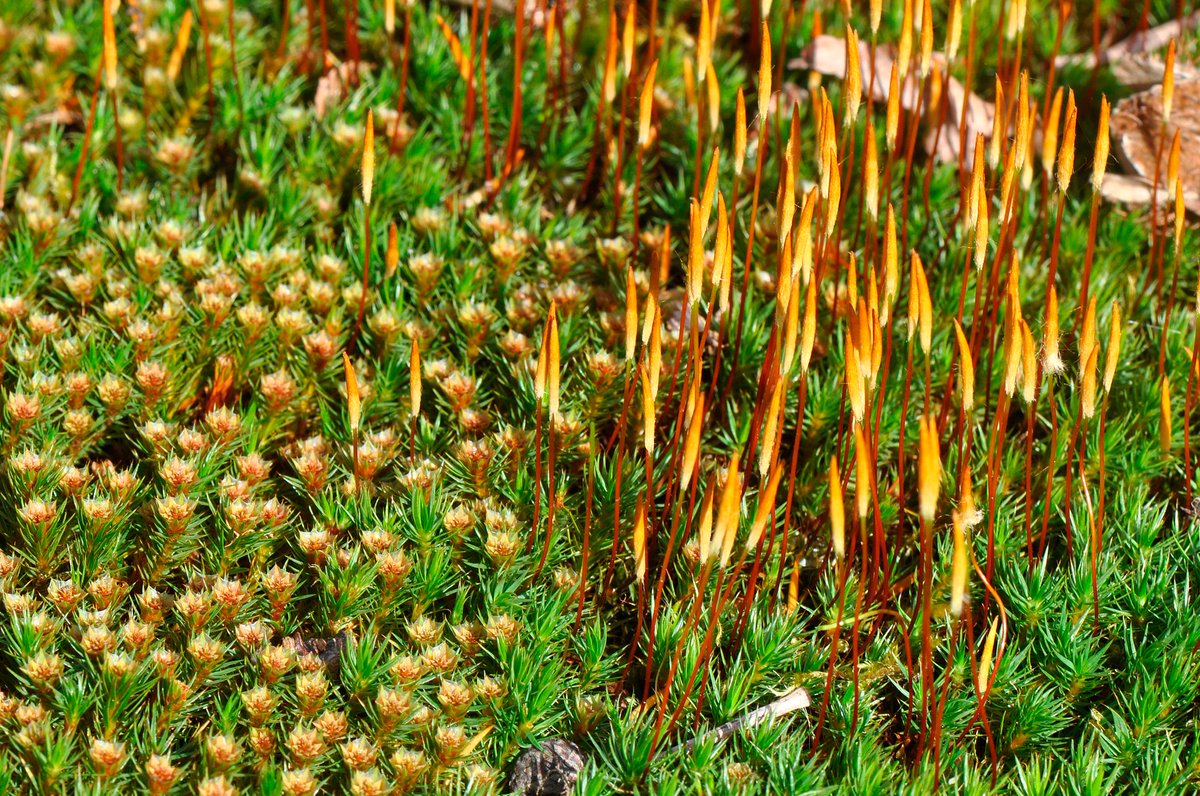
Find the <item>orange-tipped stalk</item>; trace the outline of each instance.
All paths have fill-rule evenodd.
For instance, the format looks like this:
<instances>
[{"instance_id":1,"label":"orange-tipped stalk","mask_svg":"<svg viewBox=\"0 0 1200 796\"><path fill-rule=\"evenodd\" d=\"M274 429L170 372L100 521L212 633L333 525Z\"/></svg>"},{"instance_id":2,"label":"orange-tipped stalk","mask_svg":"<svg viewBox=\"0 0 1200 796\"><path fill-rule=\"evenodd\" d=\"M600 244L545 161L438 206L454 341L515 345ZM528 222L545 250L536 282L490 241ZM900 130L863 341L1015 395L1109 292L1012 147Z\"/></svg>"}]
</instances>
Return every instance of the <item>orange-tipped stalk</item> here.
<instances>
[{"instance_id":1,"label":"orange-tipped stalk","mask_svg":"<svg viewBox=\"0 0 1200 796\"><path fill-rule=\"evenodd\" d=\"M166 75L168 80L173 83L177 80L189 43L193 20L192 10L190 8L185 10L178 29L175 42L167 64Z\"/></svg>"},{"instance_id":2,"label":"orange-tipped stalk","mask_svg":"<svg viewBox=\"0 0 1200 796\"><path fill-rule=\"evenodd\" d=\"M422 391L421 357L418 339L414 336L411 342L409 370L410 380L410 456L415 459L415 447L417 420L419 416L421 407Z\"/></svg>"},{"instance_id":3,"label":"orange-tipped stalk","mask_svg":"<svg viewBox=\"0 0 1200 796\"><path fill-rule=\"evenodd\" d=\"M634 558L635 577L640 589L644 588L647 571L646 546L646 514L643 500L639 497L635 513L635 518L632 536L632 546Z\"/></svg>"},{"instance_id":4,"label":"orange-tipped stalk","mask_svg":"<svg viewBox=\"0 0 1200 796\"><path fill-rule=\"evenodd\" d=\"M123 185L124 155L119 110L117 48L113 15L117 6L115 0L102 0L102 57L105 87L111 101L113 117L117 162L117 191L121 192Z\"/></svg>"},{"instance_id":5,"label":"orange-tipped stalk","mask_svg":"<svg viewBox=\"0 0 1200 796\"><path fill-rule=\"evenodd\" d=\"M723 570L728 565L737 533L741 510L741 501L740 454L735 452L728 465L726 477L720 496L714 529L714 542L719 541L719 564Z\"/></svg>"},{"instance_id":6,"label":"orange-tipped stalk","mask_svg":"<svg viewBox=\"0 0 1200 796\"><path fill-rule=\"evenodd\" d=\"M1165 455L1170 455L1172 444L1172 408L1169 376L1165 374L1160 382L1159 421L1159 434L1160 448Z\"/></svg>"},{"instance_id":7,"label":"orange-tipped stalk","mask_svg":"<svg viewBox=\"0 0 1200 796\"><path fill-rule=\"evenodd\" d=\"M964 519L958 511L952 513L953 550L952 555L950 611L954 617L962 616L964 605L968 600L967 584L969 568Z\"/></svg>"},{"instance_id":8,"label":"orange-tipped stalk","mask_svg":"<svg viewBox=\"0 0 1200 796\"><path fill-rule=\"evenodd\" d=\"M541 387L539 398L539 413L542 400L546 402L548 413L548 473L546 527L542 552L534 575L535 579L544 566L547 559L552 539L554 518L557 501L555 482L556 436L557 423L561 420L560 408L561 376L560 347L557 318L556 304L552 300L548 312L539 364Z\"/></svg>"},{"instance_id":9,"label":"orange-tipped stalk","mask_svg":"<svg viewBox=\"0 0 1200 796\"><path fill-rule=\"evenodd\" d=\"M930 699L934 687L933 672L931 624L933 607L932 594L932 547L931 528L935 515L940 488L941 470L941 457L936 420L930 414L922 415L919 425L918 486L920 529L920 548L919 569L921 605L921 674L922 706L920 723L921 727L922 745L926 743L926 722L929 715Z\"/></svg>"},{"instance_id":10,"label":"orange-tipped stalk","mask_svg":"<svg viewBox=\"0 0 1200 796\"><path fill-rule=\"evenodd\" d=\"M361 162L362 188L361 195L364 207L364 236L361 287L359 306L353 335L351 339L352 346L357 343L361 330L366 308L369 287L371 240L371 229L370 216L375 167L374 134L373 112L369 108L367 113Z\"/></svg>"},{"instance_id":11,"label":"orange-tipped stalk","mask_svg":"<svg viewBox=\"0 0 1200 796\"><path fill-rule=\"evenodd\" d=\"M1050 263L1047 281L1048 288L1054 288L1057 271L1062 222L1067 190L1069 186L1074 167L1075 145L1077 114L1073 89L1068 91L1061 144L1058 148L1056 182L1058 200L1055 223L1050 252Z\"/></svg>"},{"instance_id":12,"label":"orange-tipped stalk","mask_svg":"<svg viewBox=\"0 0 1200 796\"><path fill-rule=\"evenodd\" d=\"M969 344L959 322L955 320L955 329L959 354L960 402L964 415L970 415L973 406L975 379L973 362Z\"/></svg>"},{"instance_id":13,"label":"orange-tipped stalk","mask_svg":"<svg viewBox=\"0 0 1200 796\"><path fill-rule=\"evenodd\" d=\"M109 0L103 0L102 5L102 60L106 91L115 92L118 84L117 57L115 30L113 15L113 3Z\"/></svg>"},{"instance_id":14,"label":"orange-tipped stalk","mask_svg":"<svg viewBox=\"0 0 1200 796\"><path fill-rule=\"evenodd\" d=\"M353 466L352 477L356 494L361 493L361 485L359 477L359 449L360 427L360 394L355 370L348 353L343 352L343 360L346 388L348 421L351 434L353 450Z\"/></svg>"},{"instance_id":15,"label":"orange-tipped stalk","mask_svg":"<svg viewBox=\"0 0 1200 796\"><path fill-rule=\"evenodd\" d=\"M385 256L385 278L389 279L395 274L399 260L398 237L398 230L394 222L389 225L386 253Z\"/></svg>"}]
</instances>

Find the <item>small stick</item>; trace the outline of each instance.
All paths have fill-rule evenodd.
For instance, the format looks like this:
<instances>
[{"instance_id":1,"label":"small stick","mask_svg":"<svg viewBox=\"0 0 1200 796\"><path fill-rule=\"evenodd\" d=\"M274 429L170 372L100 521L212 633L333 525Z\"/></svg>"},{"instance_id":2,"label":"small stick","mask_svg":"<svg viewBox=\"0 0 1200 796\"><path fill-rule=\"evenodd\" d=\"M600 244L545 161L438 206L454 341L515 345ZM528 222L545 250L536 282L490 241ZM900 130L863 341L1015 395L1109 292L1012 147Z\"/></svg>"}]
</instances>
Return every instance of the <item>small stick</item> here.
<instances>
[{"instance_id":1,"label":"small stick","mask_svg":"<svg viewBox=\"0 0 1200 796\"><path fill-rule=\"evenodd\" d=\"M719 741L729 737L743 728L752 728L766 722L811 706L811 697L804 687L796 687L783 696L766 706L754 710L671 749L670 752L688 751L702 741Z\"/></svg>"}]
</instances>

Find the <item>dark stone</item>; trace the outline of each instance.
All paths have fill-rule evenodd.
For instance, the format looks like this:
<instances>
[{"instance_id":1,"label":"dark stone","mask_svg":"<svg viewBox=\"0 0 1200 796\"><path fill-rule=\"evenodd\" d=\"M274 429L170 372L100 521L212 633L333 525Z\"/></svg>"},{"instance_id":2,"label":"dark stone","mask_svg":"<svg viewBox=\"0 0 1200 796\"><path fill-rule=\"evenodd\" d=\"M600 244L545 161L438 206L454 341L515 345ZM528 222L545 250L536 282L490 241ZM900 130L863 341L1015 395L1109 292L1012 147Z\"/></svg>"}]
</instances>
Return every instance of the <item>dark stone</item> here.
<instances>
[{"instance_id":1,"label":"dark stone","mask_svg":"<svg viewBox=\"0 0 1200 796\"><path fill-rule=\"evenodd\" d=\"M512 793L528 796L565 796L572 790L583 764L583 756L578 746L571 742L560 738L552 738L544 742L538 747L528 749L519 756L508 779L507 790Z\"/></svg>"},{"instance_id":2,"label":"dark stone","mask_svg":"<svg viewBox=\"0 0 1200 796\"><path fill-rule=\"evenodd\" d=\"M335 674L340 670L340 659L342 651L347 645L348 635L343 631L331 637L304 638L298 633L283 640L283 645L291 649L298 655L315 654L330 673Z\"/></svg>"}]
</instances>

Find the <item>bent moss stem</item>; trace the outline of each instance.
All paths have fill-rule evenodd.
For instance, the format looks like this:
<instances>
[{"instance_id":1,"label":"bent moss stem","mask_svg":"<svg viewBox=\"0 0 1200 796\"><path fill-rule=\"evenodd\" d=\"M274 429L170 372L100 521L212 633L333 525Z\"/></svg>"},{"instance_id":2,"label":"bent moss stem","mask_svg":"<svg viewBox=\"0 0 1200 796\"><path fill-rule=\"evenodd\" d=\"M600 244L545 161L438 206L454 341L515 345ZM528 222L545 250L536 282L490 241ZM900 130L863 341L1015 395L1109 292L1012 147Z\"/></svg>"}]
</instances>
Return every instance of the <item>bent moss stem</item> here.
<instances>
[{"instance_id":1,"label":"bent moss stem","mask_svg":"<svg viewBox=\"0 0 1200 796\"><path fill-rule=\"evenodd\" d=\"M81 145L81 149L72 184L70 199L68 203L65 215L70 216L71 212L78 197L78 191L84 167L88 158L90 140L93 133L101 79L104 70L102 62L97 69L92 94L91 105Z\"/></svg>"}]
</instances>

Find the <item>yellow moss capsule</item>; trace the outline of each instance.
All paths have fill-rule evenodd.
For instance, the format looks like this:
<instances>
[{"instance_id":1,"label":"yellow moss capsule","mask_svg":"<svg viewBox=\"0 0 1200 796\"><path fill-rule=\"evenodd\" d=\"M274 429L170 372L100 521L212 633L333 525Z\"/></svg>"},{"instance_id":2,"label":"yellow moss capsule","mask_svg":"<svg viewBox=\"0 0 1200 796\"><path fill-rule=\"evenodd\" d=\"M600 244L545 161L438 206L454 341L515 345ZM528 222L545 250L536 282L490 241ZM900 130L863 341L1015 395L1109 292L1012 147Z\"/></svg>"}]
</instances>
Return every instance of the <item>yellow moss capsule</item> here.
<instances>
[{"instance_id":1,"label":"yellow moss capsule","mask_svg":"<svg viewBox=\"0 0 1200 796\"><path fill-rule=\"evenodd\" d=\"M868 217L873 221L878 218L879 195L879 180L878 157L874 128L868 119L865 134L865 145L863 187L864 206Z\"/></svg>"},{"instance_id":2,"label":"yellow moss capsule","mask_svg":"<svg viewBox=\"0 0 1200 796\"><path fill-rule=\"evenodd\" d=\"M730 244L730 232L727 207L722 192L718 191L717 202L717 226L715 236L712 275L712 285L714 289L719 288L724 275L723 262Z\"/></svg>"},{"instance_id":3,"label":"yellow moss capsule","mask_svg":"<svg viewBox=\"0 0 1200 796\"><path fill-rule=\"evenodd\" d=\"M1186 215L1186 210L1184 202L1183 189L1182 181L1177 180L1175 187L1174 218L1174 252L1177 258L1180 254L1182 249L1184 222Z\"/></svg>"},{"instance_id":4,"label":"yellow moss capsule","mask_svg":"<svg viewBox=\"0 0 1200 796\"><path fill-rule=\"evenodd\" d=\"M835 555L839 560L845 558L845 516L844 503L837 458L835 455L831 461L828 474L829 494L829 512L832 544Z\"/></svg>"},{"instance_id":5,"label":"yellow moss capsule","mask_svg":"<svg viewBox=\"0 0 1200 796\"><path fill-rule=\"evenodd\" d=\"M953 62L956 58L960 46L963 21L962 0L951 0L948 16L947 36L945 48L948 62Z\"/></svg>"},{"instance_id":6,"label":"yellow moss capsule","mask_svg":"<svg viewBox=\"0 0 1200 796\"><path fill-rule=\"evenodd\" d=\"M1020 328L1022 320L1019 312L1018 305L1010 304L1006 314L1007 318L1005 333L1005 371L1003 387L1006 396L1011 398L1015 393L1023 362L1023 339Z\"/></svg>"},{"instance_id":7,"label":"yellow moss capsule","mask_svg":"<svg viewBox=\"0 0 1200 796\"><path fill-rule=\"evenodd\" d=\"M1167 194L1173 196L1178 182L1181 152L1181 131L1177 128L1174 135L1168 158L1167 175Z\"/></svg>"},{"instance_id":8,"label":"yellow moss capsule","mask_svg":"<svg viewBox=\"0 0 1200 796\"><path fill-rule=\"evenodd\" d=\"M560 352L560 346L556 308L556 304L553 300L550 305L548 330L549 338L548 361L548 385L549 389L548 402L551 421L556 421L560 419L559 405L560 401L560 379L561 375Z\"/></svg>"},{"instance_id":9,"label":"yellow moss capsule","mask_svg":"<svg viewBox=\"0 0 1200 796\"><path fill-rule=\"evenodd\" d=\"M1028 86L1028 74L1027 70L1022 70L1019 79L1017 105L1017 120L1014 144L1014 169L1018 171L1023 168L1027 154L1027 149L1029 138L1029 133L1032 123Z\"/></svg>"},{"instance_id":10,"label":"yellow moss capsule","mask_svg":"<svg viewBox=\"0 0 1200 796\"><path fill-rule=\"evenodd\" d=\"M778 218L778 227L777 231L780 247L783 248L791 238L791 231L795 210L794 164L790 148L784 157L784 165L779 187ZM791 268L791 258L788 257L787 268Z\"/></svg>"},{"instance_id":11,"label":"yellow moss capsule","mask_svg":"<svg viewBox=\"0 0 1200 796\"><path fill-rule=\"evenodd\" d=\"M417 338L413 337L411 342L410 357L410 415L413 419L418 416L420 412L422 395L421 360L419 344Z\"/></svg>"},{"instance_id":12,"label":"yellow moss capsule","mask_svg":"<svg viewBox=\"0 0 1200 796\"><path fill-rule=\"evenodd\" d=\"M369 108L367 113L361 165L362 177L362 198L365 206L369 207L371 203L375 165L373 112Z\"/></svg>"},{"instance_id":13,"label":"yellow moss capsule","mask_svg":"<svg viewBox=\"0 0 1200 796\"><path fill-rule=\"evenodd\" d=\"M810 279L806 289L805 306L801 337L801 374L807 374L811 361L815 339L816 325L816 309L817 301L816 294L817 280Z\"/></svg>"},{"instance_id":14,"label":"yellow moss capsule","mask_svg":"<svg viewBox=\"0 0 1200 796\"><path fill-rule=\"evenodd\" d=\"M360 426L361 409L359 388L354 367L347 353L343 351L343 359L347 397L347 404L349 427L352 434L357 434Z\"/></svg>"},{"instance_id":15,"label":"yellow moss capsule","mask_svg":"<svg viewBox=\"0 0 1200 796\"><path fill-rule=\"evenodd\" d=\"M1067 107L1063 131L1062 143L1058 153L1057 184L1060 193L1065 194L1069 186L1074 167L1074 155L1077 111L1076 110L1073 90L1068 91Z\"/></svg>"},{"instance_id":16,"label":"yellow moss capsule","mask_svg":"<svg viewBox=\"0 0 1200 796\"><path fill-rule=\"evenodd\" d=\"M1001 151L1002 144L1006 141L1009 122L1005 112L1008 107L1006 95L1000 75L994 75L995 111L992 121L992 127L987 154L987 162L990 169L995 170L1000 163Z\"/></svg>"},{"instance_id":17,"label":"yellow moss capsule","mask_svg":"<svg viewBox=\"0 0 1200 796\"><path fill-rule=\"evenodd\" d=\"M719 147L714 147L711 156L700 201L699 213L698 217L700 224L700 234L702 238L707 232L718 183L719 171L720 151Z\"/></svg>"},{"instance_id":18,"label":"yellow moss capsule","mask_svg":"<svg viewBox=\"0 0 1200 796\"><path fill-rule=\"evenodd\" d=\"M641 388L643 409L643 447L648 454L653 454L655 439L655 396L651 388L649 375L644 364L639 366L639 372Z\"/></svg>"},{"instance_id":19,"label":"yellow moss capsule","mask_svg":"<svg viewBox=\"0 0 1200 796\"><path fill-rule=\"evenodd\" d=\"M779 372L781 376L790 373L794 362L798 339L800 320L799 310L801 302L800 297L801 287L799 281L792 281L791 294L787 307L786 317L784 325L784 343Z\"/></svg>"},{"instance_id":20,"label":"yellow moss capsule","mask_svg":"<svg viewBox=\"0 0 1200 796\"><path fill-rule=\"evenodd\" d=\"M843 90L844 113L843 118L843 127L851 127L856 120L862 96L862 78L860 64L860 54L859 43L857 35L851 27L847 24L845 42L847 67Z\"/></svg>"},{"instance_id":21,"label":"yellow moss capsule","mask_svg":"<svg viewBox=\"0 0 1200 796\"><path fill-rule=\"evenodd\" d=\"M721 540L720 566L724 567L728 564L734 541L736 537L741 507L740 455L735 453L730 461L720 500L714 533L716 538Z\"/></svg>"},{"instance_id":22,"label":"yellow moss capsule","mask_svg":"<svg viewBox=\"0 0 1200 796\"><path fill-rule=\"evenodd\" d=\"M389 278L394 275L398 265L399 260L398 237L398 232L396 224L394 222L389 225L386 254L385 255L385 277Z\"/></svg>"},{"instance_id":23,"label":"yellow moss capsule","mask_svg":"<svg viewBox=\"0 0 1200 796\"><path fill-rule=\"evenodd\" d=\"M734 173L739 176L743 173L747 144L747 125L744 90L739 86L736 97L735 112L734 147Z\"/></svg>"},{"instance_id":24,"label":"yellow moss capsule","mask_svg":"<svg viewBox=\"0 0 1200 796\"><path fill-rule=\"evenodd\" d=\"M903 0L903 13L897 48L897 57L896 62L901 78L907 77L912 50L913 14L913 3L921 0Z\"/></svg>"},{"instance_id":25,"label":"yellow moss capsule","mask_svg":"<svg viewBox=\"0 0 1200 796\"><path fill-rule=\"evenodd\" d=\"M709 118L710 133L715 134L719 126L720 120L720 85L711 61L707 68L706 77L707 99Z\"/></svg>"},{"instance_id":26,"label":"yellow moss capsule","mask_svg":"<svg viewBox=\"0 0 1200 796\"><path fill-rule=\"evenodd\" d=\"M997 630L997 620L993 619L991 623L985 640L978 671L977 687L980 694L986 694L989 688Z\"/></svg>"},{"instance_id":27,"label":"yellow moss capsule","mask_svg":"<svg viewBox=\"0 0 1200 796\"><path fill-rule=\"evenodd\" d=\"M605 104L610 104L614 101L616 94L616 63L618 46L617 27L617 18L615 14L610 12L609 19L608 35L606 43L606 54L602 85L602 92Z\"/></svg>"},{"instance_id":28,"label":"yellow moss capsule","mask_svg":"<svg viewBox=\"0 0 1200 796\"><path fill-rule=\"evenodd\" d=\"M861 425L855 424L855 457L856 477L855 490L857 514L860 519L865 519L869 512L871 491L870 493L871 474L870 449L866 443Z\"/></svg>"},{"instance_id":29,"label":"yellow moss capsule","mask_svg":"<svg viewBox=\"0 0 1200 796\"><path fill-rule=\"evenodd\" d=\"M1058 303L1056 289L1052 284L1049 289L1046 312L1043 347L1043 366L1047 375L1053 375L1062 370L1064 366L1060 353L1059 332Z\"/></svg>"},{"instance_id":30,"label":"yellow moss capsule","mask_svg":"<svg viewBox=\"0 0 1200 796\"><path fill-rule=\"evenodd\" d=\"M776 462L764 489L760 492L758 505L745 546L746 551L752 551L758 544L767 525L774 513L774 507L775 497L782 473L782 463Z\"/></svg>"},{"instance_id":31,"label":"yellow moss capsule","mask_svg":"<svg viewBox=\"0 0 1200 796\"><path fill-rule=\"evenodd\" d=\"M1043 122L1043 132L1041 157L1043 170L1048 181L1053 174L1057 153L1059 126L1062 109L1063 89L1060 85L1055 94L1049 112Z\"/></svg>"},{"instance_id":32,"label":"yellow moss capsule","mask_svg":"<svg viewBox=\"0 0 1200 796\"><path fill-rule=\"evenodd\" d=\"M1160 386L1160 408L1159 429L1160 447L1164 453L1169 454L1172 446L1172 411L1169 378L1164 374Z\"/></svg>"},{"instance_id":33,"label":"yellow moss capsule","mask_svg":"<svg viewBox=\"0 0 1200 796\"><path fill-rule=\"evenodd\" d=\"M626 363L632 362L635 355L638 325L637 288L633 268L626 266L626 300L625 323L625 359Z\"/></svg>"},{"instance_id":34,"label":"yellow moss capsule","mask_svg":"<svg viewBox=\"0 0 1200 796\"><path fill-rule=\"evenodd\" d=\"M647 573L646 544L646 513L643 498L639 496L636 506L632 542L635 565L635 573L638 583L644 585Z\"/></svg>"},{"instance_id":35,"label":"yellow moss capsule","mask_svg":"<svg viewBox=\"0 0 1200 796\"><path fill-rule=\"evenodd\" d=\"M886 149L890 153L894 153L897 141L900 105L899 73L897 63L893 62L891 66L888 97L886 109L885 140Z\"/></svg>"},{"instance_id":36,"label":"yellow moss capsule","mask_svg":"<svg viewBox=\"0 0 1200 796\"><path fill-rule=\"evenodd\" d=\"M981 190L978 195L978 204L975 222L974 249L974 264L977 271L981 271L986 261L990 229L989 215L990 205L986 192Z\"/></svg>"},{"instance_id":37,"label":"yellow moss capsule","mask_svg":"<svg viewBox=\"0 0 1200 796\"><path fill-rule=\"evenodd\" d=\"M634 0L627 0L622 35L622 59L624 78L628 81L633 70L636 23L636 11L637 5Z\"/></svg>"},{"instance_id":38,"label":"yellow moss capsule","mask_svg":"<svg viewBox=\"0 0 1200 796\"><path fill-rule=\"evenodd\" d=\"M772 95L772 59L770 37L768 26L764 20L762 28L760 62L758 76L758 111L760 122L760 129L767 129L762 126L768 115L771 95Z\"/></svg>"},{"instance_id":39,"label":"yellow moss capsule","mask_svg":"<svg viewBox=\"0 0 1200 796\"><path fill-rule=\"evenodd\" d=\"M1168 124L1171 115L1174 95L1174 77L1176 53L1176 40L1172 38L1169 43L1165 61L1162 83L1162 122L1164 126Z\"/></svg>"},{"instance_id":40,"label":"yellow moss capsule","mask_svg":"<svg viewBox=\"0 0 1200 796\"><path fill-rule=\"evenodd\" d=\"M647 71L640 97L639 110L639 127L638 140L639 146L644 149L651 143L651 127L655 82L658 63L656 59Z\"/></svg>"},{"instance_id":41,"label":"yellow moss capsule","mask_svg":"<svg viewBox=\"0 0 1200 796\"><path fill-rule=\"evenodd\" d=\"M682 472L680 480L680 492L686 491L691 482L699 454L704 415L704 392L698 392L695 400L695 404L688 427L682 463Z\"/></svg>"},{"instance_id":42,"label":"yellow moss capsule","mask_svg":"<svg viewBox=\"0 0 1200 796\"><path fill-rule=\"evenodd\" d=\"M1080 336L1079 349L1081 376L1083 369L1091 355L1092 350L1095 346L1097 341L1096 326L1096 298L1093 294L1089 301L1084 314L1083 323Z\"/></svg>"},{"instance_id":43,"label":"yellow moss capsule","mask_svg":"<svg viewBox=\"0 0 1200 796\"><path fill-rule=\"evenodd\" d=\"M1081 411L1084 419L1089 419L1094 416L1096 391L1096 372L1099 350L1098 346L1091 349L1086 365L1082 368L1081 383Z\"/></svg>"},{"instance_id":44,"label":"yellow moss capsule","mask_svg":"<svg viewBox=\"0 0 1200 796\"><path fill-rule=\"evenodd\" d=\"M833 165L829 173L829 193L825 207L825 216L824 233L826 240L831 239L835 231L839 215L841 196L841 182L840 173L837 167L835 158L831 158Z\"/></svg>"},{"instance_id":45,"label":"yellow moss capsule","mask_svg":"<svg viewBox=\"0 0 1200 796\"><path fill-rule=\"evenodd\" d=\"M758 461L758 470L760 478L764 478L769 470L774 458L778 425L781 409L782 388L784 384L784 379L777 378L769 401L762 432Z\"/></svg>"},{"instance_id":46,"label":"yellow moss capsule","mask_svg":"<svg viewBox=\"0 0 1200 796\"><path fill-rule=\"evenodd\" d=\"M941 469L941 458L936 419L929 415L923 415L920 422L918 466L918 483L919 511L922 518L928 522L932 521L936 512L936 507L940 489Z\"/></svg>"},{"instance_id":47,"label":"yellow moss capsule","mask_svg":"<svg viewBox=\"0 0 1200 796\"><path fill-rule=\"evenodd\" d=\"M185 10L178 29L173 49L168 62L166 73L168 80L173 82L177 79L182 67L182 61L188 48L193 21L193 15L190 8Z\"/></svg>"},{"instance_id":48,"label":"yellow moss capsule","mask_svg":"<svg viewBox=\"0 0 1200 796\"><path fill-rule=\"evenodd\" d=\"M713 483L711 481L706 490L703 498L697 535L697 543L701 562L706 562L717 552L712 549L712 545L714 514L714 498L715 492Z\"/></svg>"},{"instance_id":49,"label":"yellow moss capsule","mask_svg":"<svg viewBox=\"0 0 1200 796\"><path fill-rule=\"evenodd\" d=\"M865 411L865 394L861 369L859 360L860 354L850 336L847 334L845 346L845 355L844 378L851 405L853 417L858 422L862 421Z\"/></svg>"},{"instance_id":50,"label":"yellow moss capsule","mask_svg":"<svg viewBox=\"0 0 1200 796\"><path fill-rule=\"evenodd\" d=\"M967 597L967 584L969 568L964 523L958 511L952 513L953 552L952 558L950 612L955 617L961 616Z\"/></svg>"},{"instance_id":51,"label":"yellow moss capsule","mask_svg":"<svg viewBox=\"0 0 1200 796\"><path fill-rule=\"evenodd\" d=\"M1110 148L1109 126L1110 106L1106 97L1102 95L1099 121L1096 136L1095 154L1093 164L1092 187L1094 192L1099 192L1105 174Z\"/></svg>"},{"instance_id":52,"label":"yellow moss capsule","mask_svg":"<svg viewBox=\"0 0 1200 796\"><path fill-rule=\"evenodd\" d=\"M651 330L647 356L650 393L653 398L657 397L662 365L662 331L661 306L655 305L656 318Z\"/></svg>"},{"instance_id":53,"label":"yellow moss capsule","mask_svg":"<svg viewBox=\"0 0 1200 796\"><path fill-rule=\"evenodd\" d=\"M106 88L110 91L115 91L118 83L116 37L113 16L114 10L112 0L102 0L102 56Z\"/></svg>"},{"instance_id":54,"label":"yellow moss capsule","mask_svg":"<svg viewBox=\"0 0 1200 796\"><path fill-rule=\"evenodd\" d=\"M920 340L923 351L928 356L931 351L932 341L933 315L931 297L923 265L918 270L921 291L920 300L921 319L920 324Z\"/></svg>"},{"instance_id":55,"label":"yellow moss capsule","mask_svg":"<svg viewBox=\"0 0 1200 796\"><path fill-rule=\"evenodd\" d=\"M964 413L969 415L973 406L974 386L974 365L969 344L959 322L956 318L954 322L959 351L960 400Z\"/></svg>"},{"instance_id":56,"label":"yellow moss capsule","mask_svg":"<svg viewBox=\"0 0 1200 796\"><path fill-rule=\"evenodd\" d=\"M930 0L922 0L922 18L920 23L920 47L918 73L922 80L929 76L932 62L934 22L930 6ZM931 103L931 107L936 107L936 103Z\"/></svg>"},{"instance_id":57,"label":"yellow moss capsule","mask_svg":"<svg viewBox=\"0 0 1200 796\"><path fill-rule=\"evenodd\" d=\"M1109 345L1104 357L1104 390L1107 394L1112 388L1112 380L1117 374L1117 364L1121 359L1121 305L1114 302L1112 306L1112 316L1109 322Z\"/></svg>"},{"instance_id":58,"label":"yellow moss capsule","mask_svg":"<svg viewBox=\"0 0 1200 796\"><path fill-rule=\"evenodd\" d=\"M922 268L919 256L914 251L910 259L907 313L906 317L908 333L910 341L916 338L918 334L921 315L921 290Z\"/></svg>"},{"instance_id":59,"label":"yellow moss capsule","mask_svg":"<svg viewBox=\"0 0 1200 796\"><path fill-rule=\"evenodd\" d=\"M1032 403L1037 394L1037 378L1038 374L1037 353L1031 329L1027 323L1022 319L1021 323L1022 343L1022 371L1023 377L1022 392L1025 403Z\"/></svg>"}]
</instances>

